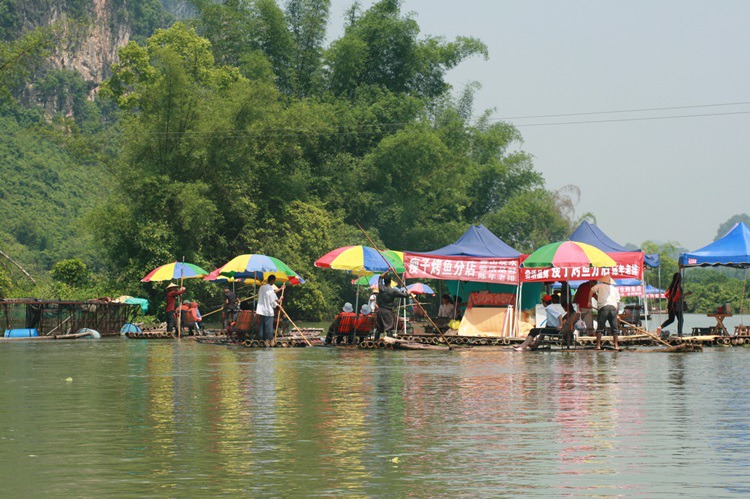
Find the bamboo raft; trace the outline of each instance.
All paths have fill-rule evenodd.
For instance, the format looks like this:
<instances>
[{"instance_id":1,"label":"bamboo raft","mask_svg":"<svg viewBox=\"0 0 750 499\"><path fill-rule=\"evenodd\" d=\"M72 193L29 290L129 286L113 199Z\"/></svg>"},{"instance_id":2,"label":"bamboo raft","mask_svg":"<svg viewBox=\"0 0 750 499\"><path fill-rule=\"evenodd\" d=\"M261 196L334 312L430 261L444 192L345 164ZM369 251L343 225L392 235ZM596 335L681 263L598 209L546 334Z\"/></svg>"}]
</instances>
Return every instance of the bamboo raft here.
<instances>
[{"instance_id":1,"label":"bamboo raft","mask_svg":"<svg viewBox=\"0 0 750 499\"><path fill-rule=\"evenodd\" d=\"M266 340L246 339L242 341L236 341L224 335L206 336L197 336L192 338L197 342L203 344L238 346L248 348L297 348L322 345L321 337L324 331L322 328L301 328L297 330L292 330L274 340Z\"/></svg>"}]
</instances>

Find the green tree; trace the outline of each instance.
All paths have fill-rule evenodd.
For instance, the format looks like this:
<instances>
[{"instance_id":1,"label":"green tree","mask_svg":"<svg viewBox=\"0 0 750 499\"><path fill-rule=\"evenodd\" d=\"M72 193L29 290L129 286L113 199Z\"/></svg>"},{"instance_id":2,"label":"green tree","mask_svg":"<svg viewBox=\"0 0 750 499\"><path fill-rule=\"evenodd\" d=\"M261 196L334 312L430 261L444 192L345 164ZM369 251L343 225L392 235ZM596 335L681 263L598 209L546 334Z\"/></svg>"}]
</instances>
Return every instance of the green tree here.
<instances>
[{"instance_id":1,"label":"green tree","mask_svg":"<svg viewBox=\"0 0 750 499\"><path fill-rule=\"evenodd\" d=\"M55 280L72 287L80 287L84 286L89 278L89 272L85 263L79 259L68 259L59 261L53 265L50 274Z\"/></svg>"},{"instance_id":2,"label":"green tree","mask_svg":"<svg viewBox=\"0 0 750 499\"><path fill-rule=\"evenodd\" d=\"M347 26L343 37L333 42L325 57L329 73L329 88L337 95L352 96L357 86L370 85L382 87L396 93L402 92L426 98L433 98L444 94L450 88L444 79L445 73L470 56L477 54L487 57L487 48L480 40L468 37L460 37L451 43L434 36L419 41L419 27L413 17L401 15L401 0L380 0L360 16L353 10L351 23Z\"/></svg>"},{"instance_id":3,"label":"green tree","mask_svg":"<svg viewBox=\"0 0 750 499\"><path fill-rule=\"evenodd\" d=\"M294 53L292 62L295 94L304 97L320 90L322 75L322 57L330 4L330 0L288 0L286 6L286 15L289 28L294 44Z\"/></svg>"},{"instance_id":4,"label":"green tree","mask_svg":"<svg viewBox=\"0 0 750 499\"><path fill-rule=\"evenodd\" d=\"M731 217L726 221L720 225L715 236L714 241L715 241L721 238L738 223L742 222L746 224L746 225L750 225L750 216L746 214L738 214Z\"/></svg>"}]
</instances>

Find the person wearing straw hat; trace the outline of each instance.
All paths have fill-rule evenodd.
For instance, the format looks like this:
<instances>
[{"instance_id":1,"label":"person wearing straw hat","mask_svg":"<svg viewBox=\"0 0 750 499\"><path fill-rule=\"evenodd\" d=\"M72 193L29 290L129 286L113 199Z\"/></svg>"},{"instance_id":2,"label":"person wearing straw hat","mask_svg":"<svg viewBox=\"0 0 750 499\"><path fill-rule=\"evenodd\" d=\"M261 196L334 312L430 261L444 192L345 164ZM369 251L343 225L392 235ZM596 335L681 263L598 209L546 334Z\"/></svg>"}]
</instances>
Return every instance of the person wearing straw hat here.
<instances>
[{"instance_id":1,"label":"person wearing straw hat","mask_svg":"<svg viewBox=\"0 0 750 499\"><path fill-rule=\"evenodd\" d=\"M179 286L171 281L166 287L166 308L165 310L167 318L167 332L171 332L176 329L175 305L176 297L184 293L186 288Z\"/></svg>"},{"instance_id":2,"label":"person wearing straw hat","mask_svg":"<svg viewBox=\"0 0 750 499\"><path fill-rule=\"evenodd\" d=\"M589 300L596 296L598 313L597 318L598 323L596 331L596 349L601 351L601 338L604 331L606 323L609 323L610 332L613 338L614 349L619 350L618 336L619 334L619 326L617 314L620 300L620 295L611 276L607 275L598 279L598 283L592 287L589 293Z\"/></svg>"}]
</instances>

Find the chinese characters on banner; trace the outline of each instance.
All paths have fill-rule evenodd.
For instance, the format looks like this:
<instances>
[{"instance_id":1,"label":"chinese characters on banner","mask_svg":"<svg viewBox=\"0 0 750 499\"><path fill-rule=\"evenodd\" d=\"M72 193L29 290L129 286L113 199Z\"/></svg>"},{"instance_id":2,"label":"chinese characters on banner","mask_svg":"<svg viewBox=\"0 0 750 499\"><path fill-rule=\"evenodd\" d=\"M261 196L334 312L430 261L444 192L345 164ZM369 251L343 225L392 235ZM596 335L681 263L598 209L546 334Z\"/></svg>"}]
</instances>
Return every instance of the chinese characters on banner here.
<instances>
[{"instance_id":1,"label":"chinese characters on banner","mask_svg":"<svg viewBox=\"0 0 750 499\"><path fill-rule=\"evenodd\" d=\"M608 275L615 279L623 279L632 278L641 280L643 275L643 265L644 253L638 252L625 252L621 253L608 253L618 265L606 268L588 267L531 268L521 268L521 282L541 282L597 279Z\"/></svg>"},{"instance_id":2,"label":"chinese characters on banner","mask_svg":"<svg viewBox=\"0 0 750 499\"><path fill-rule=\"evenodd\" d=\"M469 298L468 307L480 306L481 307L506 307L515 303L516 294L508 293L471 292Z\"/></svg>"},{"instance_id":3,"label":"chinese characters on banner","mask_svg":"<svg viewBox=\"0 0 750 499\"><path fill-rule=\"evenodd\" d=\"M621 297L632 297L636 296L639 297L643 296L644 290L642 285L638 285L634 286L617 286L617 289Z\"/></svg>"},{"instance_id":4,"label":"chinese characters on banner","mask_svg":"<svg viewBox=\"0 0 750 499\"><path fill-rule=\"evenodd\" d=\"M424 278L481 282L518 285L519 260L515 258L511 259L438 256L409 253L404 253L404 264L407 278Z\"/></svg>"}]
</instances>

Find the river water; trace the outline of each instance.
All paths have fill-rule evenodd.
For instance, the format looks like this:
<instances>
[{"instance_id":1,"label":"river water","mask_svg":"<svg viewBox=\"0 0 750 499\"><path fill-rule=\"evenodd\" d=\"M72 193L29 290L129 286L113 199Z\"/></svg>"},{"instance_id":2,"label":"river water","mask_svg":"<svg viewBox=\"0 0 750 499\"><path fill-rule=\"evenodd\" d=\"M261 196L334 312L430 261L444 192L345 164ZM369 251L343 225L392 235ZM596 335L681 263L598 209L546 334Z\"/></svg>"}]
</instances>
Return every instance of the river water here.
<instances>
[{"instance_id":1,"label":"river water","mask_svg":"<svg viewBox=\"0 0 750 499\"><path fill-rule=\"evenodd\" d=\"M750 385L748 349L720 347L693 354L579 351L567 353L459 350L449 352L379 351L317 348L260 350L198 344L189 339L163 342L119 339L3 344L0 350L0 475L4 497L75 496L298 496L302 495L385 496L611 495L714 497L750 493Z\"/></svg>"}]
</instances>

